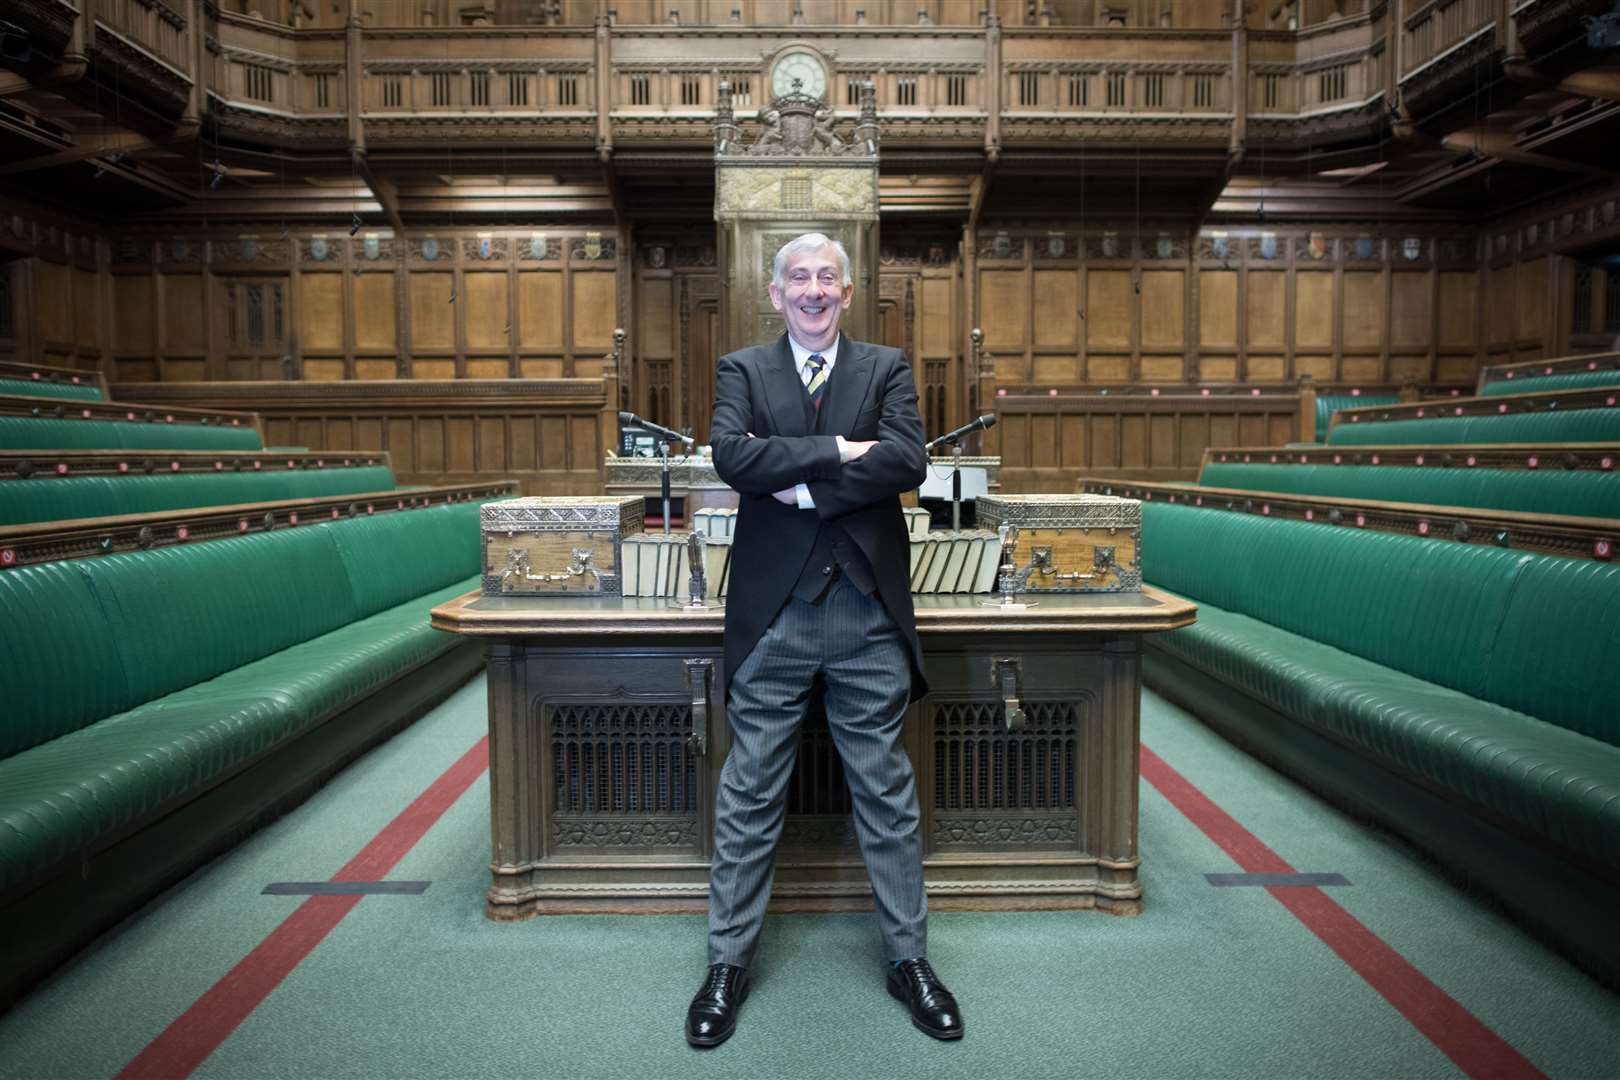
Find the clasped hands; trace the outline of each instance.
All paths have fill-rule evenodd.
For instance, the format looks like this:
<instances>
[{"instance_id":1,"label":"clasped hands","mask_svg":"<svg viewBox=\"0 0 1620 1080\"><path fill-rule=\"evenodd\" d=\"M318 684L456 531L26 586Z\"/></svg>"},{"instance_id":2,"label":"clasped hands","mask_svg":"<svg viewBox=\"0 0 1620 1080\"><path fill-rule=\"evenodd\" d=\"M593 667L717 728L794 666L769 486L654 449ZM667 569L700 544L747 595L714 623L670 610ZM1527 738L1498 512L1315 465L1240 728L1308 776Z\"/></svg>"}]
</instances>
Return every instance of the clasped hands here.
<instances>
[{"instance_id":1,"label":"clasped hands","mask_svg":"<svg viewBox=\"0 0 1620 1080\"><path fill-rule=\"evenodd\" d=\"M855 441L846 439L841 435L835 436L842 464L856 460L878 444L876 440ZM773 498L786 505L798 508L799 504L796 487L789 487L772 493ZM753 432L746 432L747 437L756 438Z\"/></svg>"}]
</instances>

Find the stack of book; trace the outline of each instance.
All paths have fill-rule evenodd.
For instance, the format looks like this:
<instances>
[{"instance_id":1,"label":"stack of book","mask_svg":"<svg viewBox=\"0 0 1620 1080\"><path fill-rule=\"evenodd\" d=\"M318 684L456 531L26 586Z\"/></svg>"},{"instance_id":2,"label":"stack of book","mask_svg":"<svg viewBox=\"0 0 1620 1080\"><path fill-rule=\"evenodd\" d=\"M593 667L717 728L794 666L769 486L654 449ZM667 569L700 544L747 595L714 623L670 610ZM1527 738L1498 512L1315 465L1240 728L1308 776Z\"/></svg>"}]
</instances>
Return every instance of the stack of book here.
<instances>
[{"instance_id":1,"label":"stack of book","mask_svg":"<svg viewBox=\"0 0 1620 1080\"><path fill-rule=\"evenodd\" d=\"M986 530L938 530L918 536L913 534L910 551L911 569L911 592L916 593L991 593L994 589L1001 556L1001 544L997 533Z\"/></svg>"},{"instance_id":2,"label":"stack of book","mask_svg":"<svg viewBox=\"0 0 1620 1080\"><path fill-rule=\"evenodd\" d=\"M712 539L716 538L729 539L734 533L737 512L736 508L702 508L692 513L691 530L702 534Z\"/></svg>"},{"instance_id":3,"label":"stack of book","mask_svg":"<svg viewBox=\"0 0 1620 1080\"><path fill-rule=\"evenodd\" d=\"M1002 550L997 533L987 530L928 530L928 512L909 507L905 512L910 539L911 592L916 593L988 594L994 591ZM653 532L629 535L622 542L621 594L626 597L662 598L685 602L688 598L690 571L687 532L673 532L669 535ZM735 509L702 509L693 514L693 529L705 535L706 601L722 602L727 594L732 536L736 518Z\"/></svg>"},{"instance_id":4,"label":"stack of book","mask_svg":"<svg viewBox=\"0 0 1620 1080\"><path fill-rule=\"evenodd\" d=\"M622 541L621 594L628 598L642 597L671 599L684 602L689 599L691 569L688 551L688 532L673 532L666 536L661 533L644 533L628 536ZM712 603L723 599L725 595L731 546L730 535L707 535L704 552L706 593L705 600Z\"/></svg>"}]
</instances>

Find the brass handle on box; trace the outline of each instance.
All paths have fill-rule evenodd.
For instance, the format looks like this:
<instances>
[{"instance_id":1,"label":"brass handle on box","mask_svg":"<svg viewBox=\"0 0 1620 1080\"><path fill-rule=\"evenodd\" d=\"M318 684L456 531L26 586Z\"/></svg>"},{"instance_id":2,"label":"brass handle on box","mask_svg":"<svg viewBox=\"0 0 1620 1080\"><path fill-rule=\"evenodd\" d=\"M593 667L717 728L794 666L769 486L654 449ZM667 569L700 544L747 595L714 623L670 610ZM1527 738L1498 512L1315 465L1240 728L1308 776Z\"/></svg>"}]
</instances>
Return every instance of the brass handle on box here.
<instances>
[{"instance_id":1,"label":"brass handle on box","mask_svg":"<svg viewBox=\"0 0 1620 1080\"><path fill-rule=\"evenodd\" d=\"M501 592L509 592L511 580L533 583L558 583L589 574L594 578L593 589L600 590L602 582L601 571L593 565L593 552L587 548L575 548L571 550L571 562L563 572L554 574L535 574L531 572L528 551L520 548L508 550L506 566L501 574Z\"/></svg>"},{"instance_id":2,"label":"brass handle on box","mask_svg":"<svg viewBox=\"0 0 1620 1080\"><path fill-rule=\"evenodd\" d=\"M991 685L1000 691L1003 708L1003 717L1009 731L1022 730L1026 725L1026 714L1022 704L1021 669L1019 659L1014 657L1000 657L992 660L991 671Z\"/></svg>"},{"instance_id":3,"label":"brass handle on box","mask_svg":"<svg viewBox=\"0 0 1620 1080\"><path fill-rule=\"evenodd\" d=\"M1094 568L1092 573L1072 572L1058 573L1050 565L1050 549L1036 549L1037 555L1045 551L1046 560L1036 560L1043 563L1039 570L1043 577L1047 577L1057 581L1086 581L1095 580L1119 573L1119 568L1115 562L1115 547L1100 545L1094 548L1093 561Z\"/></svg>"},{"instance_id":4,"label":"brass handle on box","mask_svg":"<svg viewBox=\"0 0 1620 1080\"><path fill-rule=\"evenodd\" d=\"M710 687L714 661L706 658L694 658L684 661L692 714L692 728L687 740L687 746L691 753L701 758L706 755L710 705Z\"/></svg>"}]
</instances>

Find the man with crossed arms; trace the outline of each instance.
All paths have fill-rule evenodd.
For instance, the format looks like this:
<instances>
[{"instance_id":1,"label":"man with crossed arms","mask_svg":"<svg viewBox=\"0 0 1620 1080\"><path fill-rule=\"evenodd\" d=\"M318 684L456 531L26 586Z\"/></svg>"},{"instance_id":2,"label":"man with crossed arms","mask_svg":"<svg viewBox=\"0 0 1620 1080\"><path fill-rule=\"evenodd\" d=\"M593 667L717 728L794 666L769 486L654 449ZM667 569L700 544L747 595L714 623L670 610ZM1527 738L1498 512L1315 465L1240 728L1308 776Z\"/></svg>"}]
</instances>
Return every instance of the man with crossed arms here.
<instances>
[{"instance_id":1,"label":"man with crossed arms","mask_svg":"<svg viewBox=\"0 0 1620 1080\"><path fill-rule=\"evenodd\" d=\"M938 1039L959 1039L964 1029L957 1004L926 960L926 912L915 779L900 737L907 704L927 691L909 588L909 540L898 495L919 486L928 467L914 379L900 350L849 340L838 327L855 294L848 256L842 245L817 232L787 242L776 256L768 295L787 325L778 341L733 352L719 360L711 439L717 473L740 494L724 630L727 714L733 737L717 795L710 886L709 970L687 1013L686 1038L693 1046L712 1047L729 1038L750 988L749 968L769 898L786 792L806 708L815 685L822 684L828 725L843 761L888 961L887 990L908 1004L913 1024Z\"/></svg>"}]
</instances>

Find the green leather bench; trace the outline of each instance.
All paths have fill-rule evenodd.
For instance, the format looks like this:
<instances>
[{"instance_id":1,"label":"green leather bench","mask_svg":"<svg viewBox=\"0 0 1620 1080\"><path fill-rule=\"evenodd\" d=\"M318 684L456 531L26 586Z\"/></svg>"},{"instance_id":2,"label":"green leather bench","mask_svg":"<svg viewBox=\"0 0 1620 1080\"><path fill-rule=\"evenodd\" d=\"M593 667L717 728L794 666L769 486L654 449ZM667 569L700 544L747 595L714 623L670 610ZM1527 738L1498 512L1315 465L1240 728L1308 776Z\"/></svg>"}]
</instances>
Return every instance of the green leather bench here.
<instances>
[{"instance_id":1,"label":"green leather bench","mask_svg":"<svg viewBox=\"0 0 1620 1080\"><path fill-rule=\"evenodd\" d=\"M0 377L0 394L61 398L65 399L99 401L105 400L98 386L89 384L5 377Z\"/></svg>"},{"instance_id":2,"label":"green leather bench","mask_svg":"<svg viewBox=\"0 0 1620 1080\"><path fill-rule=\"evenodd\" d=\"M1411 465L1353 465L1221 462L1209 461L1201 469L1198 482L1201 486L1282 493L1333 496L1391 502L1485 508L1575 516L1620 518L1620 472L1539 470L1482 468L1441 468Z\"/></svg>"},{"instance_id":3,"label":"green leather bench","mask_svg":"<svg viewBox=\"0 0 1620 1080\"><path fill-rule=\"evenodd\" d=\"M1602 407L1500 415L1473 415L1349 423L1341 421L1334 425L1326 440L1327 445L1401 445L1495 443L1612 442L1620 439L1620 408Z\"/></svg>"},{"instance_id":4,"label":"green leather bench","mask_svg":"<svg viewBox=\"0 0 1620 1080\"><path fill-rule=\"evenodd\" d=\"M1324 440L1331 424L1332 417L1338 410L1397 404L1402 400L1397 396L1373 395L1375 396L1340 394L1317 394L1315 401L1316 419L1315 424L1316 442L1320 443Z\"/></svg>"},{"instance_id":5,"label":"green leather bench","mask_svg":"<svg viewBox=\"0 0 1620 1080\"><path fill-rule=\"evenodd\" d=\"M394 474L386 465L344 467L337 465L327 468L306 468L256 472L157 472L150 474L63 476L37 475L24 479L0 479L0 525L154 512L195 507L271 501L390 490L395 486Z\"/></svg>"},{"instance_id":6,"label":"green leather bench","mask_svg":"<svg viewBox=\"0 0 1620 1080\"><path fill-rule=\"evenodd\" d=\"M1609 983L1620 983L1620 936L1613 933L1614 912L1620 911L1620 587L1620 566L1440 540L1156 503L1143 505L1144 580L1199 602L1197 625L1144 639L1147 683L1239 743L1351 809L1407 836L1471 881L1496 894L1535 928Z\"/></svg>"},{"instance_id":7,"label":"green leather bench","mask_svg":"<svg viewBox=\"0 0 1620 1080\"><path fill-rule=\"evenodd\" d=\"M270 815L305 794L357 753L413 719L471 676L483 662L478 645L429 628L429 609L479 585L479 501L467 501L149 550L39 564L0 572L0 609L7 611L5 648L0 648L0 699L7 703L0 745L0 946L8 960L0 980L0 1002L12 997L62 955Z\"/></svg>"},{"instance_id":8,"label":"green leather bench","mask_svg":"<svg viewBox=\"0 0 1620 1080\"><path fill-rule=\"evenodd\" d=\"M1550 375L1523 376L1510 379L1498 379L1487 383L1479 390L1479 396L1498 396L1569 389L1583 389L1610 386L1620 386L1620 371L1594 371L1556 372Z\"/></svg>"},{"instance_id":9,"label":"green leather bench","mask_svg":"<svg viewBox=\"0 0 1620 1080\"><path fill-rule=\"evenodd\" d=\"M258 450L263 449L258 431L248 426L209 425L188 423L171 424L121 420L75 419L41 416L0 415L0 450L101 449L210 450Z\"/></svg>"}]
</instances>

